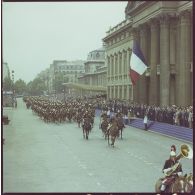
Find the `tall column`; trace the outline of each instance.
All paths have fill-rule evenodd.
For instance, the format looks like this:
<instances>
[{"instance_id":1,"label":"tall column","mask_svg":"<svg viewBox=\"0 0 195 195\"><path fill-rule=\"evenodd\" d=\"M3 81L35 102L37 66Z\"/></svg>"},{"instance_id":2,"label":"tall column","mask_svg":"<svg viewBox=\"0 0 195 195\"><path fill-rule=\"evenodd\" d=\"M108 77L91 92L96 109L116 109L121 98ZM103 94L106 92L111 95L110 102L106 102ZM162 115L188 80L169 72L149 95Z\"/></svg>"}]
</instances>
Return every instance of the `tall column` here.
<instances>
[{"instance_id":1,"label":"tall column","mask_svg":"<svg viewBox=\"0 0 195 195\"><path fill-rule=\"evenodd\" d=\"M122 56L121 63L121 71L122 79L123 81L124 69L124 51L122 51L121 56Z\"/></svg>"},{"instance_id":2,"label":"tall column","mask_svg":"<svg viewBox=\"0 0 195 195\"><path fill-rule=\"evenodd\" d=\"M140 46L146 61L147 63L147 59L148 49L149 49L147 44L147 40L149 35L148 32L147 25L143 24L145 25L141 25L140 32ZM139 102L142 103L146 104L147 103L146 90L146 79L144 74L142 75L141 75L138 81L139 85Z\"/></svg>"},{"instance_id":3,"label":"tall column","mask_svg":"<svg viewBox=\"0 0 195 195\"><path fill-rule=\"evenodd\" d=\"M114 58L112 54L111 56L111 77L113 80L114 72Z\"/></svg>"},{"instance_id":4,"label":"tall column","mask_svg":"<svg viewBox=\"0 0 195 195\"><path fill-rule=\"evenodd\" d=\"M113 77L115 81L116 70L115 67L115 55L113 55Z\"/></svg>"},{"instance_id":5,"label":"tall column","mask_svg":"<svg viewBox=\"0 0 195 195\"><path fill-rule=\"evenodd\" d=\"M115 78L118 74L118 57L116 53L115 56Z\"/></svg>"},{"instance_id":6,"label":"tall column","mask_svg":"<svg viewBox=\"0 0 195 195\"><path fill-rule=\"evenodd\" d=\"M118 57L119 55L119 59L118 66L119 74L121 77L122 71L122 53L120 51L119 53Z\"/></svg>"},{"instance_id":7,"label":"tall column","mask_svg":"<svg viewBox=\"0 0 195 195\"><path fill-rule=\"evenodd\" d=\"M130 99L129 94L130 89L128 88L131 86L127 85L126 88L127 86L127 90L126 99L129 100Z\"/></svg>"},{"instance_id":8,"label":"tall column","mask_svg":"<svg viewBox=\"0 0 195 195\"><path fill-rule=\"evenodd\" d=\"M119 84L118 89L118 95L117 96L119 100L120 98L120 88L121 86Z\"/></svg>"},{"instance_id":9,"label":"tall column","mask_svg":"<svg viewBox=\"0 0 195 195\"><path fill-rule=\"evenodd\" d=\"M191 89L190 71L191 53L190 48L191 50L191 37L190 33L191 27L190 12L184 11L186 12L181 13L181 19L180 23L181 27L180 36L180 55L179 74L179 105L184 106L190 105L192 102L191 103L192 98Z\"/></svg>"},{"instance_id":10,"label":"tall column","mask_svg":"<svg viewBox=\"0 0 195 195\"><path fill-rule=\"evenodd\" d=\"M176 64L175 69L176 67L176 73L177 73L175 78L176 82L176 85L175 89L176 93L176 98L175 96L176 104L174 105L179 105L179 87L180 89L179 84L179 72L180 56L180 18L178 17L175 19L177 20L176 23L177 21L176 30Z\"/></svg>"},{"instance_id":11,"label":"tall column","mask_svg":"<svg viewBox=\"0 0 195 195\"><path fill-rule=\"evenodd\" d=\"M116 86L113 86L114 94L114 100L116 97Z\"/></svg>"},{"instance_id":12,"label":"tall column","mask_svg":"<svg viewBox=\"0 0 195 195\"><path fill-rule=\"evenodd\" d=\"M176 46L176 28L177 18L173 17L172 19L171 17L170 24L170 65L171 67L169 68L173 70L171 71L175 71L176 63L176 49L177 51ZM176 100L175 102L176 97L175 92L176 94L176 90L175 86L176 86L175 76L176 78L175 74L170 74L170 99L169 101L170 105L176 105Z\"/></svg>"},{"instance_id":13,"label":"tall column","mask_svg":"<svg viewBox=\"0 0 195 195\"><path fill-rule=\"evenodd\" d=\"M120 87L122 87L122 91L121 98L124 99L125 99L124 92L124 84Z\"/></svg>"},{"instance_id":14,"label":"tall column","mask_svg":"<svg viewBox=\"0 0 195 195\"><path fill-rule=\"evenodd\" d=\"M170 66L170 54L169 33L169 16L167 15L162 15L160 18L160 104L161 106L168 105L169 105L169 100L170 78L170 74L169 70Z\"/></svg>"},{"instance_id":15,"label":"tall column","mask_svg":"<svg viewBox=\"0 0 195 195\"><path fill-rule=\"evenodd\" d=\"M157 65L159 62L159 24L157 20L158 19L153 19L150 21L151 39L151 51L150 56L151 54L150 61L150 86L149 101L149 105L155 104L156 106L157 104Z\"/></svg>"},{"instance_id":16,"label":"tall column","mask_svg":"<svg viewBox=\"0 0 195 195\"><path fill-rule=\"evenodd\" d=\"M125 82L127 79L128 76L129 77L130 61L131 49L128 48L127 51L127 59L125 69ZM129 79L130 78L128 78L128 79Z\"/></svg>"}]
</instances>

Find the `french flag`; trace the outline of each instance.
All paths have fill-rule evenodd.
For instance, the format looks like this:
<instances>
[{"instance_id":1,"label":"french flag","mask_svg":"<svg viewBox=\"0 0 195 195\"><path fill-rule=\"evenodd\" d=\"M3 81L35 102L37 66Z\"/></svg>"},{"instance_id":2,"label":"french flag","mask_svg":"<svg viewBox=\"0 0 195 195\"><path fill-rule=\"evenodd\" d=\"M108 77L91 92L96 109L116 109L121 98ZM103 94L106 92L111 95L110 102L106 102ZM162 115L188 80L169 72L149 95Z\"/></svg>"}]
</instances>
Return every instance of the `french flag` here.
<instances>
[{"instance_id":1,"label":"french flag","mask_svg":"<svg viewBox=\"0 0 195 195\"><path fill-rule=\"evenodd\" d=\"M134 41L133 44L133 48L130 61L130 66L129 75L133 85L135 85L137 80L138 80L139 76L143 74L146 70L148 66L146 65L146 61L140 48L138 43L136 42L138 41Z\"/></svg>"}]
</instances>

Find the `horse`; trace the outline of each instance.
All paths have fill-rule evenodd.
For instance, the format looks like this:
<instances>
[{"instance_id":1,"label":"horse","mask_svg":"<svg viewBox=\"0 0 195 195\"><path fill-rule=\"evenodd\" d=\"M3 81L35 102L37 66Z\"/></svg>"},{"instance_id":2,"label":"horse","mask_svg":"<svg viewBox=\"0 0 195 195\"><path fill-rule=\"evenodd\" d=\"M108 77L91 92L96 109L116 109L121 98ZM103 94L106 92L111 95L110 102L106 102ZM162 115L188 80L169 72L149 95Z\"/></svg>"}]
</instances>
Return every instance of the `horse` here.
<instances>
[{"instance_id":1,"label":"horse","mask_svg":"<svg viewBox=\"0 0 195 195\"><path fill-rule=\"evenodd\" d=\"M68 118L69 122L71 122L72 118L72 113L70 109L67 113L66 117Z\"/></svg>"},{"instance_id":2,"label":"horse","mask_svg":"<svg viewBox=\"0 0 195 195\"><path fill-rule=\"evenodd\" d=\"M177 176L175 177L173 182L169 185L166 188L164 192L167 193L178 193L191 192L193 187L193 183L192 185L189 181L193 181L193 180L187 177L187 173L185 176ZM161 189L162 181L165 179L163 178L159 178L156 183L155 186L155 192L159 193L160 191L161 193L160 187Z\"/></svg>"},{"instance_id":3,"label":"horse","mask_svg":"<svg viewBox=\"0 0 195 195\"><path fill-rule=\"evenodd\" d=\"M80 125L82 121L82 117L81 113L77 113L76 120L78 124L79 129L80 127Z\"/></svg>"},{"instance_id":4,"label":"horse","mask_svg":"<svg viewBox=\"0 0 195 195\"><path fill-rule=\"evenodd\" d=\"M104 118L101 124L101 128L102 132L105 137L105 140L107 138L108 134L107 130L108 126L108 119L106 118Z\"/></svg>"},{"instance_id":5,"label":"horse","mask_svg":"<svg viewBox=\"0 0 195 195\"><path fill-rule=\"evenodd\" d=\"M108 131L108 146L109 144L109 136L111 136L111 142L112 140L111 146L115 147L114 146L115 140L116 138L119 134L117 123L116 121L113 121L111 125L107 127L109 128L107 129Z\"/></svg>"},{"instance_id":6,"label":"horse","mask_svg":"<svg viewBox=\"0 0 195 195\"><path fill-rule=\"evenodd\" d=\"M117 122L118 130L120 132L120 136L122 140L122 132L124 127L125 127L123 122L123 118L122 117L118 117L120 118L117 118Z\"/></svg>"},{"instance_id":7,"label":"horse","mask_svg":"<svg viewBox=\"0 0 195 195\"><path fill-rule=\"evenodd\" d=\"M84 118L84 121L82 126L83 132L83 137L87 139L88 139L89 132L90 132L92 127L91 124L90 119L88 118Z\"/></svg>"},{"instance_id":8,"label":"horse","mask_svg":"<svg viewBox=\"0 0 195 195\"><path fill-rule=\"evenodd\" d=\"M189 175L186 175L185 180L184 186L185 192L189 192L188 193L192 192L193 188L193 176L191 172Z\"/></svg>"}]
</instances>

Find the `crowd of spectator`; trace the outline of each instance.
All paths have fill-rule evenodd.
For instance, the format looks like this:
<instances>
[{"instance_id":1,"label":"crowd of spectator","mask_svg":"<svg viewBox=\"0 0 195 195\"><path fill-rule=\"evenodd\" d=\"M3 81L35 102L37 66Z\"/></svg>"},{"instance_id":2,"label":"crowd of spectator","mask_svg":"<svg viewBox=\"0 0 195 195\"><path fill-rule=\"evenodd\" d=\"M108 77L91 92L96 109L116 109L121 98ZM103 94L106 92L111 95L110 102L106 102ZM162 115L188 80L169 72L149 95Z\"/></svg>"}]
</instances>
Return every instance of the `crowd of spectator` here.
<instances>
[{"instance_id":1,"label":"crowd of spectator","mask_svg":"<svg viewBox=\"0 0 195 195\"><path fill-rule=\"evenodd\" d=\"M171 106L167 106L159 107L161 106L152 105L140 104L135 102L131 102L127 100L111 99L106 99L106 97L99 95L94 96L90 95L87 95L81 98L87 101L90 101L90 103L95 105L96 108L101 110L108 111L115 113L119 112L123 113L124 117L132 118L134 117L139 118L143 118L143 120L146 115L149 121L156 121L170 124L175 125L191 128L193 128L193 107L191 106L184 107L180 106L173 105ZM75 97L65 97L66 101L68 99L70 100ZM78 97L77 95L77 99L82 97Z\"/></svg>"},{"instance_id":2,"label":"crowd of spectator","mask_svg":"<svg viewBox=\"0 0 195 195\"><path fill-rule=\"evenodd\" d=\"M101 99L99 102L97 99L97 108L101 109L102 110L109 110L114 113L121 112L126 116L131 117L144 118L147 114L148 120L161 122L168 123L174 125L178 125L180 126L192 128L193 118L193 108L192 106L182 107L173 105L171 106L164 106L162 107L153 105L139 104L135 102L130 102L123 100L116 100L118 99L113 100L109 100Z\"/></svg>"}]
</instances>

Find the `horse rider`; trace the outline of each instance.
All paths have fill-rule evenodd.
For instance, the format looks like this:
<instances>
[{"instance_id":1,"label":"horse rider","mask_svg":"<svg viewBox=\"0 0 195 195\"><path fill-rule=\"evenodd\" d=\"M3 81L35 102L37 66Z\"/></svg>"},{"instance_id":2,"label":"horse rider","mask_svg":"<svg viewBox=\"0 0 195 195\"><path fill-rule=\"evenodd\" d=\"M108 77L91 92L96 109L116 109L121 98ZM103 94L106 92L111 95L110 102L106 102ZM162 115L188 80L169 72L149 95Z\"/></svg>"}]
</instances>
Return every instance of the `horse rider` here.
<instances>
[{"instance_id":1,"label":"horse rider","mask_svg":"<svg viewBox=\"0 0 195 195\"><path fill-rule=\"evenodd\" d=\"M112 116L108 122L110 122L108 124L107 131L109 132L111 126L112 126L115 122L117 126L117 121L115 115L113 118Z\"/></svg>"},{"instance_id":2,"label":"horse rider","mask_svg":"<svg viewBox=\"0 0 195 195\"><path fill-rule=\"evenodd\" d=\"M160 187L161 192L164 192L166 188L167 187L169 186L175 181L176 177L181 176L183 172L182 170L182 166L180 162L177 160L175 151L171 151L170 154L170 158L167 160L166 160L162 171L166 175L162 182L161 189Z\"/></svg>"}]
</instances>

